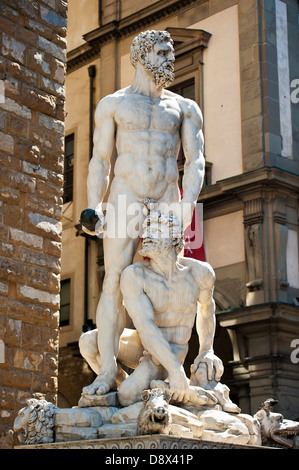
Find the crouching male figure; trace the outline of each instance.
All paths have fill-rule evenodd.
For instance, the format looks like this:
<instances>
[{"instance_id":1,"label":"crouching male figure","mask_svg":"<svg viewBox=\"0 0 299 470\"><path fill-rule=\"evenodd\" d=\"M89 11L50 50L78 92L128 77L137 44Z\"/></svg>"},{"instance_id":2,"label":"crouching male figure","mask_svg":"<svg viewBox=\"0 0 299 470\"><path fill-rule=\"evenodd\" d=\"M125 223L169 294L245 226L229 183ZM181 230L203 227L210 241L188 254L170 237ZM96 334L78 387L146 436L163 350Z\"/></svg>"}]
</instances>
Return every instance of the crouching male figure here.
<instances>
[{"instance_id":1,"label":"crouching male figure","mask_svg":"<svg viewBox=\"0 0 299 470\"><path fill-rule=\"evenodd\" d=\"M123 406L127 406L141 399L142 390L148 389L152 380L164 380L168 377L172 401L187 402L190 398L189 381L185 373L183 364L188 351L188 342L191 336L194 320L197 315L196 325L200 344L199 353L193 364L193 371L200 363L206 362L208 378L219 381L223 373L223 362L214 354L213 345L215 330L215 304L213 298L215 276L210 264L189 258L177 257L183 246L183 238L180 225L176 225L173 218L158 211L152 211L144 222L146 227L143 237L143 246L140 253L148 259L132 264L124 270L121 276L121 289L125 306L135 326L144 349L143 356L133 373L122 382L119 388L119 401Z\"/></svg>"}]
</instances>

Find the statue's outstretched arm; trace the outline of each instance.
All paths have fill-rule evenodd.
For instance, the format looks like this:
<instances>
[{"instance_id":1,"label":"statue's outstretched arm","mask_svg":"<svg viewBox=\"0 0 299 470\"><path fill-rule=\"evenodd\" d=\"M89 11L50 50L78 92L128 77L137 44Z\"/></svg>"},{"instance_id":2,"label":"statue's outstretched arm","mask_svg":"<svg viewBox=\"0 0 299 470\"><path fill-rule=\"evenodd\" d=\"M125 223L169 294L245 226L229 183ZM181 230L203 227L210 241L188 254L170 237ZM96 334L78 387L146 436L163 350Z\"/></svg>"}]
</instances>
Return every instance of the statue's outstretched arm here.
<instances>
[{"instance_id":1,"label":"statue's outstretched arm","mask_svg":"<svg viewBox=\"0 0 299 470\"><path fill-rule=\"evenodd\" d=\"M200 292L198 299L198 304L196 324L197 331L199 338L199 353L192 366L192 367L195 372L200 362L205 362L207 366L208 379L210 380L214 379L219 382L223 373L223 365L221 360L214 353L213 346L216 326L215 307L215 303L213 298L214 284L214 274L212 269L210 266L202 280Z\"/></svg>"},{"instance_id":2,"label":"statue's outstretched arm","mask_svg":"<svg viewBox=\"0 0 299 470\"><path fill-rule=\"evenodd\" d=\"M203 184L205 168L205 161L203 153L204 147L204 140L202 128L203 121L202 118L202 114L197 104L193 101L189 100L185 100L183 106L184 115L181 133L182 146L185 158L183 182L182 181L183 193L182 203L191 203L193 210L194 208L199 194ZM188 221L184 220L184 228L191 223L191 220Z\"/></svg>"}]
</instances>

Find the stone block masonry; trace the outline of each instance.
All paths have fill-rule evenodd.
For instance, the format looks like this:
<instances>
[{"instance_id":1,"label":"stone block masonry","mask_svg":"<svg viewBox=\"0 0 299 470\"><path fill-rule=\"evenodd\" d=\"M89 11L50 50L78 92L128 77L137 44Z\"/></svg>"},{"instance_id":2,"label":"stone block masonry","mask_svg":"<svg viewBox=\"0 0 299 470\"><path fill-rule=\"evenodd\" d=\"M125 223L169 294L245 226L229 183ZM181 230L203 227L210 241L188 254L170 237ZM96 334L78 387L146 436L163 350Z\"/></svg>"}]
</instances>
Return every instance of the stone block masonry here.
<instances>
[{"instance_id":1,"label":"stone block masonry","mask_svg":"<svg viewBox=\"0 0 299 470\"><path fill-rule=\"evenodd\" d=\"M58 368L58 344L62 201L63 187L64 117L67 11L67 0L2 0L0 6L0 236L0 448L10 448L13 444L10 431L18 411L28 398L40 393L49 401L56 403Z\"/></svg>"}]
</instances>

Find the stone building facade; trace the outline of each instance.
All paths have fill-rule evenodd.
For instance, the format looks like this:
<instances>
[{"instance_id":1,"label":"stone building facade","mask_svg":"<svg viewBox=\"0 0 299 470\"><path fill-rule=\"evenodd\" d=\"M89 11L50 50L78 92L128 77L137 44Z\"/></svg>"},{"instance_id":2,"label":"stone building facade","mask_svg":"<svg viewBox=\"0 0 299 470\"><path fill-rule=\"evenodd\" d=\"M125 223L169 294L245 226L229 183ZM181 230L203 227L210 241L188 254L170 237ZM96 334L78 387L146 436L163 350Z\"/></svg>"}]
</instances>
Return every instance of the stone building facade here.
<instances>
[{"instance_id":1,"label":"stone building facade","mask_svg":"<svg viewBox=\"0 0 299 470\"><path fill-rule=\"evenodd\" d=\"M57 395L60 274L61 266L61 251L64 139L64 121L67 3L63 0L10 0L1 2L0 9L0 231L0 449L12 446L10 430L18 410L25 404L25 399L39 393L55 404Z\"/></svg>"},{"instance_id":2,"label":"stone building facade","mask_svg":"<svg viewBox=\"0 0 299 470\"><path fill-rule=\"evenodd\" d=\"M204 256L216 271L217 326L214 351L223 359L226 371L223 380L231 389L233 398L245 413L254 413L262 401L270 396L278 399L281 412L288 418L299 420L299 373L296 349L299 343L298 195L299 189L299 93L298 2L294 0L173 0L80 0L14 0L3 0L0 9L0 166L0 447L10 447L10 431L16 413L28 397L40 393L50 401L66 407L76 405L83 385L90 383L93 374L80 356L77 343L82 330L93 328L104 270L101 240L83 237L78 223L80 214L87 204L86 187L88 163L92 153L93 114L98 101L109 93L131 84L134 72L129 62L129 48L134 36L144 29L168 29L175 41L176 75L174 90L195 99L203 110L207 175L199 200L203 207ZM195 357L197 346L195 333L190 342L190 358Z\"/></svg>"},{"instance_id":3,"label":"stone building facade","mask_svg":"<svg viewBox=\"0 0 299 470\"><path fill-rule=\"evenodd\" d=\"M78 2L70 0L67 44L66 111L66 138L70 138L70 162L73 173L73 194L63 206L62 265L62 279L66 302L60 330L60 356L69 358L72 350L73 364L77 367L78 349L76 345L82 330L94 327L96 306L100 295L103 272L103 255L101 241L83 237L78 224L81 211L87 207L86 180L92 148L93 115L97 102L106 95L131 84L135 72L129 61L130 45L135 35L146 29L168 29L175 43L176 63L174 91L185 93L197 101L203 111L207 176L198 202L203 204L203 232L205 256L216 272L215 298L217 305L216 353L224 360L226 371L224 379L231 389L234 398L245 413L254 413L265 398L273 396L279 400L280 409L287 418L299 419L299 365L292 360L292 341L299 337L298 203L299 183L299 91L298 2L293 0L169 0L132 2L128 0L91 0ZM68 360L68 369L60 366L60 376L64 384L68 380L75 386ZM70 405L75 404L73 392L66 396L63 391L61 398ZM80 366L79 379L90 380L86 370ZM196 354L196 334L190 342L190 349Z\"/></svg>"}]
</instances>

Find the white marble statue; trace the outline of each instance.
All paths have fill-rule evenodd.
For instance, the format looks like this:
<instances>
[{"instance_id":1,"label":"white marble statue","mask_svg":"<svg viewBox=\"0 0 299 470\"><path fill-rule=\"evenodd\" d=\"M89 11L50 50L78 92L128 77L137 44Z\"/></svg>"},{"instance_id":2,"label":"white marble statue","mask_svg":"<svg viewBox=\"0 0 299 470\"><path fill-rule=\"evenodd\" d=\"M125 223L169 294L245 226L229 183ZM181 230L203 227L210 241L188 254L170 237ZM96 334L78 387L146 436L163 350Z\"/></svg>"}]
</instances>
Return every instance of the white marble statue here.
<instances>
[{"instance_id":1,"label":"white marble statue","mask_svg":"<svg viewBox=\"0 0 299 470\"><path fill-rule=\"evenodd\" d=\"M122 404L127 405L138 400L143 390L149 387L152 380L168 378L173 401L186 402L190 399L189 383L183 367L195 319L200 345L198 356L195 360L194 367L203 361L207 364L209 377L219 381L223 372L222 361L214 354L213 345L215 330L215 304L213 299L214 279L214 272L209 264L189 258L177 257L181 250L182 234L178 234L178 226L172 218L153 210L146 219L141 253L149 259L132 264L124 270L121 276L121 289L125 306L138 332L146 354L136 369L119 387L119 399Z\"/></svg>"},{"instance_id":2,"label":"white marble statue","mask_svg":"<svg viewBox=\"0 0 299 470\"><path fill-rule=\"evenodd\" d=\"M145 221L141 254L148 258L128 266L121 274L121 287L124 303L137 331L125 330L121 337L118 360L134 369L133 373L120 383L118 394L119 401L122 406L128 406L141 400L142 392L150 387L151 381L168 379L172 402L189 402L205 404L212 395L203 391L203 400L194 397L194 389L190 388L183 366L188 350L188 345L195 319L200 345L199 352L192 367L193 375L201 364L206 364L208 379L219 381L223 373L223 362L214 354L213 347L215 328L215 304L213 299L214 271L208 263L177 256L182 247L183 235L179 223L172 217L155 210L150 212ZM96 345L95 336L99 332L95 330L82 335L79 341L80 351L97 374L100 369L101 357ZM90 391L83 388L85 394Z\"/></svg>"},{"instance_id":3,"label":"white marble statue","mask_svg":"<svg viewBox=\"0 0 299 470\"><path fill-rule=\"evenodd\" d=\"M79 340L80 352L97 375L93 383L83 388L78 405L70 409L60 409L43 399L29 399L26 406L20 410L13 427L21 445L42 446L71 442L78 448L78 440L89 440L88 448L97 448L97 441L104 440L114 448L114 441L119 437L132 437L158 433L193 440L187 444L193 446L196 439L242 446L278 445L282 447L299 448L299 423L287 421L279 414L270 412L275 400L267 400L253 418L245 414L230 400L228 387L220 382L223 372L223 362L214 353L213 345L215 332L214 271L208 263L181 256L184 240L184 231L191 222L192 213L202 186L204 171L202 116L196 103L166 90L174 77L174 52L172 40L166 31L146 31L134 39L131 49L131 61L136 71L133 85L106 97L98 105L95 118L94 150L88 177L88 208L81 215L82 228L88 233L99 236L104 232L105 279L96 317L97 329L82 334ZM199 340L199 350L191 367L191 378L187 378L184 367L189 342L195 321ZM184 172L182 201L179 194L177 160L181 142L186 160ZM103 202L108 186L114 142L117 156L107 204ZM123 304L134 324L135 329L125 328ZM133 258L141 239L143 260L133 263ZM133 370L129 376L122 366L127 366Z\"/></svg>"},{"instance_id":4,"label":"white marble statue","mask_svg":"<svg viewBox=\"0 0 299 470\"><path fill-rule=\"evenodd\" d=\"M141 210L140 201L148 199L154 203L177 204L176 215L181 221L182 226L186 228L191 222L192 210L181 211L187 205L194 209L203 182L204 168L202 121L202 114L196 103L165 89L174 80L174 54L173 43L168 33L164 31L146 31L135 37L131 47L131 61L136 70L134 81L132 85L102 99L97 107L95 115L94 150L89 166L88 183L88 210L82 212L81 219L83 230L98 235L105 230L104 249L105 275L102 292L96 315L98 330L98 347L101 358L101 368L95 381L85 389L86 393L106 394L110 390L115 390L118 370L116 359L119 351L119 340L125 326L121 303L120 278L124 269L131 264L140 239L142 223L145 217ZM186 160L184 171L183 188L183 200L179 199L177 159L181 142ZM114 177L111 183L106 212L103 216L103 201L108 187L114 143L116 148L117 156L114 168ZM132 234L128 229L135 216L129 209L136 206L140 208L139 218L140 232ZM177 394L182 398L189 392L181 369ZM178 361L169 358L172 368L179 370ZM191 276L191 271L197 269L184 265L183 270ZM125 288L129 303L131 293ZM128 272L134 277L134 269ZM185 352L177 352L181 358ZM190 328L189 321L186 330Z\"/></svg>"}]
</instances>

